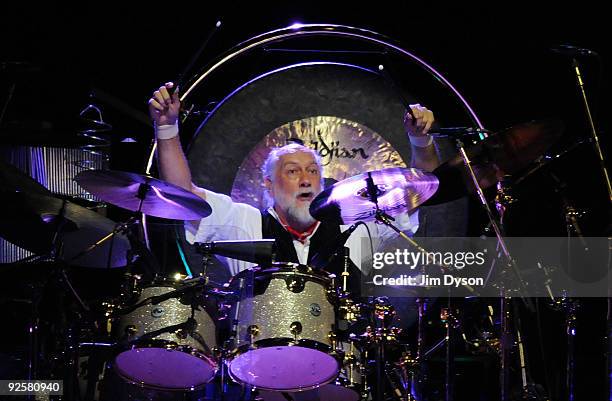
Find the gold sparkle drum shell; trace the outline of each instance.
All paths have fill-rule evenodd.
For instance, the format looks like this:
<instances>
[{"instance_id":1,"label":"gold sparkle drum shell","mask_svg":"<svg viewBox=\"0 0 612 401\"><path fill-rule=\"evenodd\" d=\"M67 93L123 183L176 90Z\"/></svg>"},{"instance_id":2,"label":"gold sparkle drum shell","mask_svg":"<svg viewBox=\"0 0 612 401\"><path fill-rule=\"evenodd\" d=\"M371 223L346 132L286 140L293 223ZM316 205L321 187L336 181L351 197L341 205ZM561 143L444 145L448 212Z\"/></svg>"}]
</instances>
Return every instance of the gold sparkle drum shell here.
<instances>
[{"instance_id":1,"label":"gold sparkle drum shell","mask_svg":"<svg viewBox=\"0 0 612 401\"><path fill-rule=\"evenodd\" d=\"M138 294L123 310L133 310L120 316L115 324L116 334L120 342L125 344L124 350L115 357L113 366L116 373L124 380L147 388L182 391L201 388L213 378L218 368L211 351L216 345L216 332L214 322L203 306L201 288L198 292L185 292L176 297L172 296L156 304L148 303L147 299L168 295L173 291L184 288L185 282L165 279L139 289Z\"/></svg>"},{"instance_id":2,"label":"gold sparkle drum shell","mask_svg":"<svg viewBox=\"0 0 612 401\"><path fill-rule=\"evenodd\" d=\"M322 271L316 271L306 266L291 264L277 264L270 268L257 268L243 271L232 279L232 286L242 289L240 300L236 305L237 326L236 337L237 345L228 363L230 375L237 381L260 389L291 392L308 390L334 381L341 366L332 352L331 344L336 318L334 302L335 291L332 276Z\"/></svg>"}]
</instances>

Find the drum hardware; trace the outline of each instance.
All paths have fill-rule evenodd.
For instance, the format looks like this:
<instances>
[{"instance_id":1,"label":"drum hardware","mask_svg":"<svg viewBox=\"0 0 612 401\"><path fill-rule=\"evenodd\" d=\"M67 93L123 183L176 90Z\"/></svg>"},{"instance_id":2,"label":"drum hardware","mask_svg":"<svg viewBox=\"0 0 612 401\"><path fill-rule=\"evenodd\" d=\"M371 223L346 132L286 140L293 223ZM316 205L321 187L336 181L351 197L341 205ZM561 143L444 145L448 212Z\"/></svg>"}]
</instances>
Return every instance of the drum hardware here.
<instances>
[{"instance_id":1,"label":"drum hardware","mask_svg":"<svg viewBox=\"0 0 612 401\"><path fill-rule=\"evenodd\" d=\"M530 177L536 172L567 155L575 150L582 145L590 143L590 139L577 139L559 149L555 149L555 151L550 150L546 153L540 156L533 161L528 168L521 172L520 176L514 179L514 186L521 184L525 180Z\"/></svg>"},{"instance_id":2,"label":"drum hardware","mask_svg":"<svg viewBox=\"0 0 612 401\"><path fill-rule=\"evenodd\" d=\"M310 214L318 220L344 225L377 220L377 215L394 216L411 211L433 196L438 188L439 182L436 176L418 169L396 168L388 168L354 176L336 183L322 191L312 202L310 206Z\"/></svg>"},{"instance_id":3,"label":"drum hardware","mask_svg":"<svg viewBox=\"0 0 612 401\"><path fill-rule=\"evenodd\" d=\"M146 298L135 304L129 307L116 310L111 313L115 316L119 316L129 314L135 310L147 305L157 305L169 299L181 299L181 297L187 294L191 294L204 289L208 284L208 279L203 276L196 278L182 281L183 285L179 288L161 295L157 295Z\"/></svg>"},{"instance_id":4,"label":"drum hardware","mask_svg":"<svg viewBox=\"0 0 612 401\"><path fill-rule=\"evenodd\" d=\"M326 247L312 257L310 261L311 266L316 269L325 269L332 261L342 249L348 249L344 246L348 239L360 224L365 224L362 222L358 222L353 224L346 230L333 239ZM344 258L345 270L348 268L347 264L350 260L348 255L344 252L340 255ZM347 291L346 287L346 283L348 276L343 276L343 291ZM346 274L348 275L348 270Z\"/></svg>"},{"instance_id":5,"label":"drum hardware","mask_svg":"<svg viewBox=\"0 0 612 401\"><path fill-rule=\"evenodd\" d=\"M133 217L122 223L117 223L111 232L96 241L71 258L68 262L69 264L89 254L98 248L102 246L108 241L110 241L109 249L106 264L106 268L110 268L112 261L113 251L115 240L119 235L124 236L127 238L131 246L131 248L126 259L126 263L132 263L135 258L141 257L145 258L145 254L143 251L139 241L134 234L134 229L138 226L139 222ZM153 259L151 255L147 255L146 259L151 261L147 265L149 266L156 265L156 262L151 262ZM154 269L157 271L160 269Z\"/></svg>"},{"instance_id":6,"label":"drum hardware","mask_svg":"<svg viewBox=\"0 0 612 401\"><path fill-rule=\"evenodd\" d=\"M394 365L387 374L395 396L401 401L416 401L414 388L416 380L419 364L417 360L413 358L409 350L403 352L398 362L395 362ZM399 383L392 379L394 375Z\"/></svg>"},{"instance_id":7,"label":"drum hardware","mask_svg":"<svg viewBox=\"0 0 612 401\"><path fill-rule=\"evenodd\" d=\"M575 395L575 360L576 352L575 339L577 332L577 315L580 305L579 300L562 297L556 299L551 296L552 300L551 305L553 309L564 312L565 316L566 352L565 380L566 396L568 400L573 400ZM549 173L555 183L555 191L560 195L566 224L566 229L568 241L568 264L572 259L569 257L570 249L569 243L572 238L578 238L581 242L582 247L585 252L589 250L588 245L585 241L583 235L580 225L580 218L587 212L582 210L578 210L569 199L567 193L567 184L554 174ZM572 266L570 263L567 270L572 273ZM545 274L548 269L544 268Z\"/></svg>"},{"instance_id":8,"label":"drum hardware","mask_svg":"<svg viewBox=\"0 0 612 401\"><path fill-rule=\"evenodd\" d=\"M43 194L23 192L5 192L1 198L3 216L0 225L0 230L4 238L36 254L18 263L50 258L77 266L100 268L112 268L125 266L128 246L128 240L123 235L109 234L114 240L112 250L109 244L99 245L86 252L80 252L103 236L114 231L116 223L95 212L71 202ZM17 225L21 230L14 230Z\"/></svg>"},{"instance_id":9,"label":"drum hardware","mask_svg":"<svg viewBox=\"0 0 612 401\"><path fill-rule=\"evenodd\" d=\"M510 367L512 349L516 339L519 350L519 362L521 374L522 392L524 396L528 396L535 384L528 382L527 367L524 357L523 342L521 336L520 319L517 306L508 295L508 289L503 282L500 288L500 311L501 333L500 338L501 342L500 363L500 400L505 401L511 398L511 386L510 379L511 365ZM499 213L499 224L493 216L475 175L464 150L463 153L466 163L478 192L482 203L489 217L489 222L495 233L500 248L506 260L506 265L516 278L519 286L519 296L529 310L533 310L533 305L525 295L525 284L512 257L509 252L502 235L503 231L504 216L508 209L516 200L511 196L505 196L509 191L510 176L505 175L497 184L497 196L495 200L496 209Z\"/></svg>"},{"instance_id":10,"label":"drum hardware","mask_svg":"<svg viewBox=\"0 0 612 401\"><path fill-rule=\"evenodd\" d=\"M390 228L411 245L425 255L430 254L414 240L393 224L394 216L411 211L431 198L438 191L439 182L436 176L418 169L394 168L389 168L357 175L338 182L327 188L314 198L310 206L310 214L318 220L341 224L355 223L346 233L350 234L357 224L362 224L367 221L374 221ZM464 284L464 288L474 295L478 295L472 286ZM452 271L454 267L446 265L438 265L444 271Z\"/></svg>"},{"instance_id":11,"label":"drum hardware","mask_svg":"<svg viewBox=\"0 0 612 401\"><path fill-rule=\"evenodd\" d=\"M368 326L366 330L365 337L369 339L375 355L375 373L376 381L375 392L373 395L373 400L384 400L385 380L387 376L385 351L389 342L396 340L400 330L389 326L395 314L395 310L386 297L377 297L370 300L369 305L370 309L372 326Z\"/></svg>"},{"instance_id":12,"label":"drum hardware","mask_svg":"<svg viewBox=\"0 0 612 401\"><path fill-rule=\"evenodd\" d=\"M14 219L23 219L24 230L15 231L18 244L40 252L32 257L12 264L11 268L16 268L28 261L50 261L51 268L45 272L41 278L31 283L31 312L26 335L28 339L27 370L27 378L32 381L43 377L48 378L51 373L47 366L52 366L55 360L62 360L61 374L66 383L64 391L69 395L74 393L76 384L75 379L78 367L76 361L78 338L80 327L76 323L66 328L66 334L63 338L61 351L47 359L46 350L41 340L41 306L47 285L56 284L59 288L58 294L63 302L66 292L76 304L80 312L88 313L90 309L77 292L66 273L66 266L63 260L66 255L63 251L66 240L70 243L72 238L65 235L79 231L78 227L87 226L89 222L100 222L97 217L91 218L90 211L67 201L41 194L22 192L5 192L1 198L10 205L12 201L20 200L21 204L14 204L15 210L9 210L3 207L3 212L11 214L3 223L9 223ZM66 322L65 315L58 318L59 324ZM78 317L70 320L79 323L78 312L72 311ZM82 232L86 237L88 233L84 228ZM36 228L41 231L29 231Z\"/></svg>"},{"instance_id":13,"label":"drum hardware","mask_svg":"<svg viewBox=\"0 0 612 401\"><path fill-rule=\"evenodd\" d=\"M503 217L507 208L512 205L519 200L513 196L511 188L509 184L510 176L506 175L497 183L496 188L496 194L494 202L497 211L499 216ZM500 222L504 223L503 222L500 218Z\"/></svg>"},{"instance_id":14,"label":"drum hardware","mask_svg":"<svg viewBox=\"0 0 612 401\"><path fill-rule=\"evenodd\" d=\"M479 142L485 139L494 132L483 128L477 127L441 127L434 130L434 132L430 132L429 135L439 138L454 138L459 136L467 140L473 145L475 145Z\"/></svg>"},{"instance_id":15,"label":"drum hardware","mask_svg":"<svg viewBox=\"0 0 612 401\"><path fill-rule=\"evenodd\" d=\"M260 335L260 330L258 326L256 325L251 325L247 327L247 332L250 337L250 341L254 344L256 337ZM291 327L291 332L294 334L300 334L298 333L294 333L295 329L294 325L297 323L299 324L299 322L294 322L290 327ZM301 333L301 328L300 331Z\"/></svg>"},{"instance_id":16,"label":"drum hardware","mask_svg":"<svg viewBox=\"0 0 612 401\"><path fill-rule=\"evenodd\" d=\"M454 377L455 373L454 366L455 351L454 347L455 339L455 331L453 331L459 327L459 321L453 312L451 304L452 299L449 295L447 306L446 308L441 308L440 316L440 320L446 329L446 334L445 338L446 342L445 355L445 401L452 401L454 398Z\"/></svg>"},{"instance_id":17,"label":"drum hardware","mask_svg":"<svg viewBox=\"0 0 612 401\"><path fill-rule=\"evenodd\" d=\"M97 105L91 104L87 104L79 113L80 120L86 127L80 130L77 135L91 141L92 143L80 147L85 154L89 154L93 158L100 158L105 168L109 160L109 154L111 143L109 137L106 133L112 130L112 126L104 121L101 110ZM100 164L97 160L88 159L73 162L76 166L85 169L91 169Z\"/></svg>"},{"instance_id":18,"label":"drum hardware","mask_svg":"<svg viewBox=\"0 0 612 401\"><path fill-rule=\"evenodd\" d=\"M342 253L343 261L342 284L336 293L335 298L338 305L338 328L341 330L347 330L349 326L364 317L366 307L360 303L357 303L353 300L350 292L348 286L350 276L349 267L351 262L350 255L350 249L347 247L343 247ZM359 224L364 224L362 223L358 223L353 225L355 227ZM335 288L335 281L331 283Z\"/></svg>"},{"instance_id":19,"label":"drum hardware","mask_svg":"<svg viewBox=\"0 0 612 401\"><path fill-rule=\"evenodd\" d=\"M439 183L438 191L423 204L432 205L447 202L468 195L478 195L482 202L482 196L477 188L485 189L493 186L505 175L516 176L528 171L520 179L524 178L543 165L542 156L561 136L563 129L563 125L560 121L552 120L543 120L519 124L498 132L492 133L474 143L474 135L468 138L469 142L474 145L466 149L463 145L468 142L462 135L452 135L459 151L458 155L437 167L433 172Z\"/></svg>"},{"instance_id":20,"label":"drum hardware","mask_svg":"<svg viewBox=\"0 0 612 401\"><path fill-rule=\"evenodd\" d=\"M141 242L136 232L142 224L142 234L146 237L146 230L144 226L144 220L136 217L141 214L171 219L192 220L208 216L211 212L210 206L203 199L184 189L146 175L107 170L89 170L80 172L75 179L81 187L104 201L125 209L135 212L135 216L131 217L127 222L118 225L115 229L125 233L132 247L132 260L139 260L145 271L151 277L160 272L160 267L147 246ZM114 232L100 239L83 253L89 252L110 239L114 238Z\"/></svg>"}]
</instances>

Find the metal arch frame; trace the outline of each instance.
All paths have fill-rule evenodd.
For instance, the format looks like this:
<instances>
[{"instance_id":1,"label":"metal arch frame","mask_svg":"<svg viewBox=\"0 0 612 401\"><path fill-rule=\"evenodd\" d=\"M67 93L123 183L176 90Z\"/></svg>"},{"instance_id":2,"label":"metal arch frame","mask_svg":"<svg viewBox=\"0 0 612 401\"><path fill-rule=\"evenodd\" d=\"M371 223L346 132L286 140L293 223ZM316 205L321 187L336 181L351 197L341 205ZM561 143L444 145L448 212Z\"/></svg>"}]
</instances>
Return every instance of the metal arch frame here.
<instances>
[{"instance_id":1,"label":"metal arch frame","mask_svg":"<svg viewBox=\"0 0 612 401\"><path fill-rule=\"evenodd\" d=\"M378 74L376 71L357 65L346 63L327 61L312 61L308 62L297 63L283 66L273 70L268 71L250 79L233 90L220 101L214 107L202 121L198 126L196 133L200 130L216 112L222 106L232 97L253 83L259 80L274 74L296 68L308 66L329 65L339 66L361 70L374 75ZM190 148L193 144L193 139L187 146L186 151L189 152Z\"/></svg>"},{"instance_id":2,"label":"metal arch frame","mask_svg":"<svg viewBox=\"0 0 612 401\"><path fill-rule=\"evenodd\" d=\"M342 25L326 24L295 24L290 26L261 34L240 43L232 48L201 73L197 77L180 97L181 102L185 100L194 89L198 86L211 74L225 63L251 50L267 44L297 37L312 36L342 36L374 43L384 46L415 61L418 65L431 74L451 90L460 101L478 128L484 129L483 125L471 106L456 88L440 73L433 67L420 58L408 51L392 43L390 39L374 31Z\"/></svg>"}]
</instances>

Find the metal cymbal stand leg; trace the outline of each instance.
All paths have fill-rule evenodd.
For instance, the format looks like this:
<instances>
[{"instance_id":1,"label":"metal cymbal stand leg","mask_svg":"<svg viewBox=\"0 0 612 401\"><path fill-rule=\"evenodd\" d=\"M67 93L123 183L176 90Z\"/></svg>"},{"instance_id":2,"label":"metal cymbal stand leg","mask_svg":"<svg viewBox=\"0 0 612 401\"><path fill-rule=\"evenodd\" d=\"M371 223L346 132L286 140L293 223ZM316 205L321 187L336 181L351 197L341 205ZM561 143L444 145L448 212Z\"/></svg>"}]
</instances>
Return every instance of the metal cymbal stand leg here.
<instances>
[{"instance_id":1,"label":"metal cymbal stand leg","mask_svg":"<svg viewBox=\"0 0 612 401\"><path fill-rule=\"evenodd\" d=\"M452 401L454 398L454 378L455 374L454 363L454 332L453 330L456 326L455 318L452 311L451 302L451 298L449 295L448 300L447 308L444 308L441 313L441 320L444 322L446 330L446 341L445 364L445 401Z\"/></svg>"},{"instance_id":2,"label":"metal cymbal stand leg","mask_svg":"<svg viewBox=\"0 0 612 401\"><path fill-rule=\"evenodd\" d=\"M511 353L514 343L518 348L519 364L521 375L522 392L521 396L525 399L539 399L534 382L530 378L524 346L519 309L514 299L508 296L505 279L502 279L502 284L500 288L501 340L500 370L501 400L504 401L512 397L510 393L511 385L510 369ZM497 194L495 200L495 205L500 217L500 224L497 229L502 233L505 215L509 207L517 201L512 195L508 184L509 180L507 176L497 183ZM524 296L524 285L516 267L509 254L504 252L510 260L509 264L517 275L521 289L521 295ZM524 305L531 310L531 301L526 303L527 299L523 297ZM499 245L503 250L505 245L500 241Z\"/></svg>"},{"instance_id":3,"label":"metal cymbal stand leg","mask_svg":"<svg viewBox=\"0 0 612 401\"><path fill-rule=\"evenodd\" d=\"M375 353L375 372L376 382L375 391L372 395L374 401L385 401L385 395L386 374L385 363L385 349L387 333L386 322L390 305L385 304L385 297L377 297L372 300L373 305L371 319L373 325L372 329Z\"/></svg>"}]
</instances>

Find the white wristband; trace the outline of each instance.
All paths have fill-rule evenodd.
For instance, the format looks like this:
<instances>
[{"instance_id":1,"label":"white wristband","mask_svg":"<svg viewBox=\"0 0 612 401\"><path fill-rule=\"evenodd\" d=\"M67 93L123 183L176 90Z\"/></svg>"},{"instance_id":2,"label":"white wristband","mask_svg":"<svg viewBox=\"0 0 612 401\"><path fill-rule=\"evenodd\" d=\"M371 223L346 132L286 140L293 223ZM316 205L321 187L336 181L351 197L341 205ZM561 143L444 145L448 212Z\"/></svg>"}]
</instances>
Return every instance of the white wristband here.
<instances>
[{"instance_id":1,"label":"white wristband","mask_svg":"<svg viewBox=\"0 0 612 401\"><path fill-rule=\"evenodd\" d=\"M155 126L155 135L158 140L160 139L164 140L171 139L178 136L179 132L178 123L171 125L165 125Z\"/></svg>"},{"instance_id":2,"label":"white wristband","mask_svg":"<svg viewBox=\"0 0 612 401\"><path fill-rule=\"evenodd\" d=\"M433 138L431 135L417 136L408 135L411 144L416 147L424 148L430 146L433 142Z\"/></svg>"}]
</instances>

